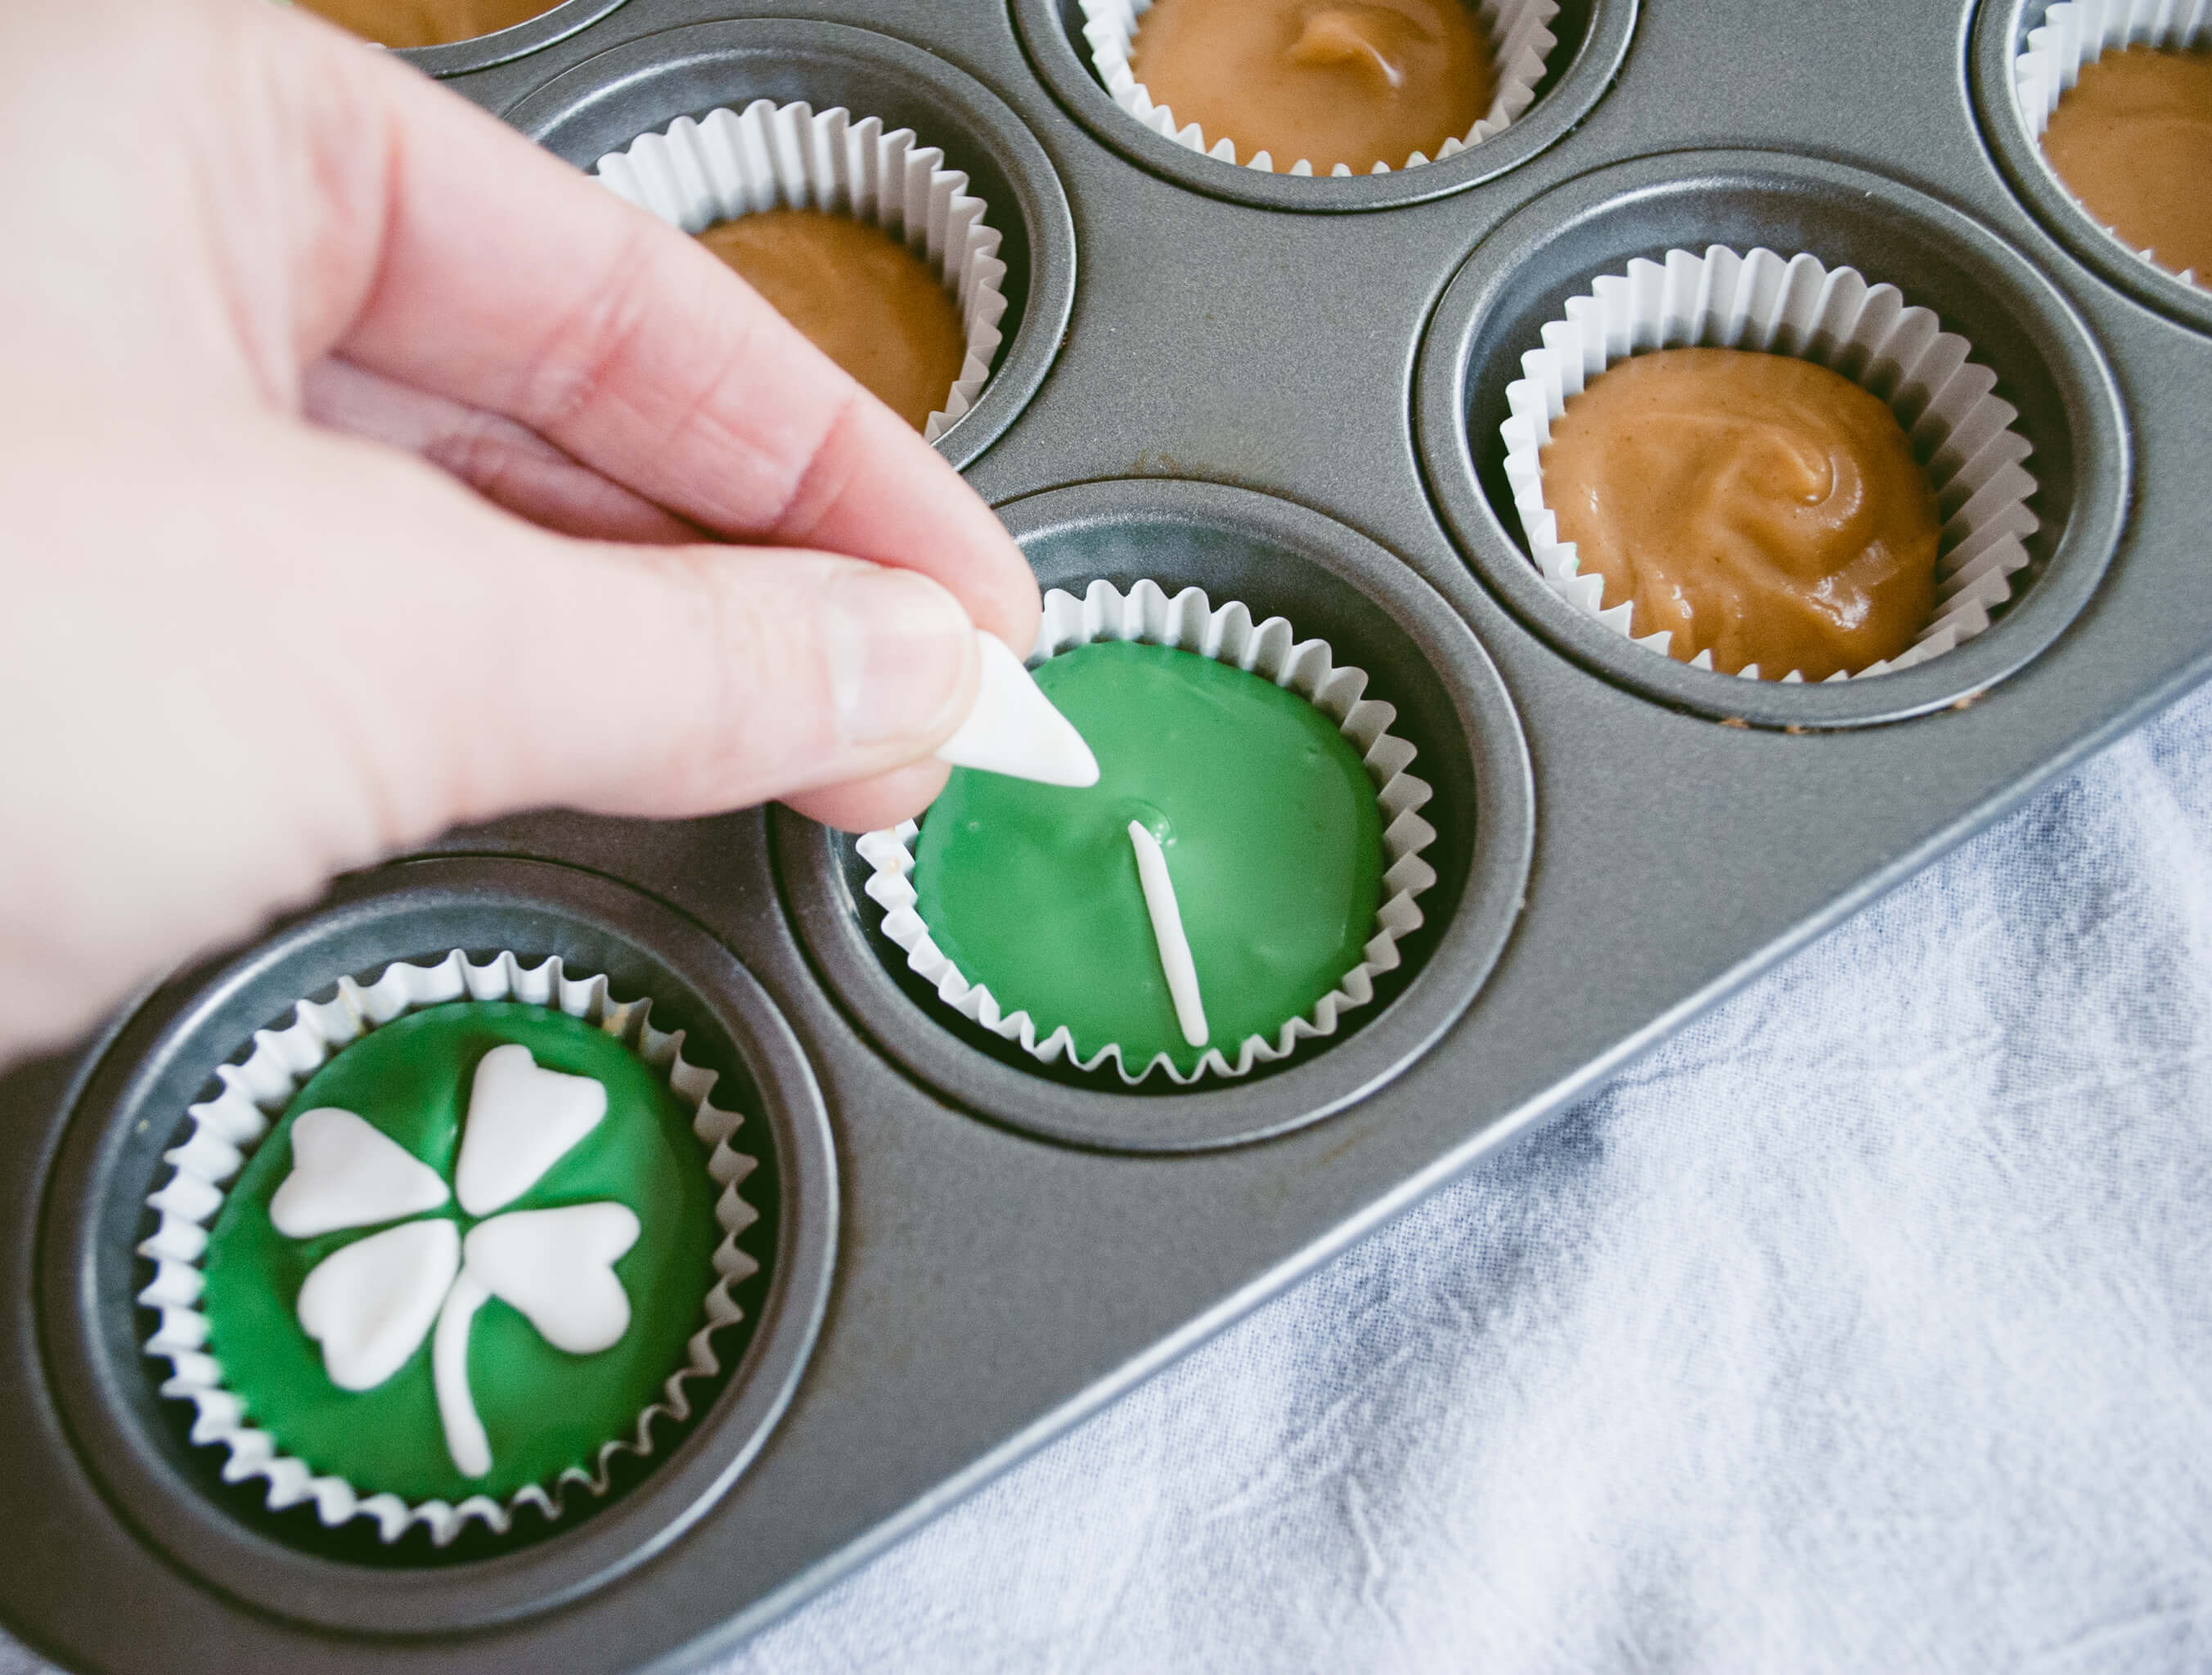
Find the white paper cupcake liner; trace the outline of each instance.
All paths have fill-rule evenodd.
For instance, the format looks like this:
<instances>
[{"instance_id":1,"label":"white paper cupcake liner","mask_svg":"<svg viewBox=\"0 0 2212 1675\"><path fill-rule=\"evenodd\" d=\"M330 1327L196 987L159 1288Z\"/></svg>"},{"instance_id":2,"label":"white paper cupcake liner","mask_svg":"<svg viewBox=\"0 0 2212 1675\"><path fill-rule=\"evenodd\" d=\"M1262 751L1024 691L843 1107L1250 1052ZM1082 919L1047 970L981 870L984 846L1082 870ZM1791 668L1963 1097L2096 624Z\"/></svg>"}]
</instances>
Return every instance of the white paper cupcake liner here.
<instances>
[{"instance_id":1,"label":"white paper cupcake liner","mask_svg":"<svg viewBox=\"0 0 2212 1675\"><path fill-rule=\"evenodd\" d=\"M605 1496L617 1456L653 1457L657 1423L683 1424L692 1411L685 1385L722 1370L713 1335L744 1318L732 1291L759 1269L735 1240L759 1217L740 1191L758 1160L729 1144L744 1116L712 1104L717 1074L683 1058L684 1032L661 1033L649 1023L650 1001L616 1002L605 976L568 977L557 956L530 968L509 952L477 966L457 949L434 967L394 962L368 986L342 978L331 1001L299 1000L289 1027L254 1033L252 1051L242 1064L218 1067L222 1095L188 1108L193 1128L186 1142L165 1155L174 1173L147 1201L161 1217L158 1230L137 1248L157 1269L137 1301L161 1315L144 1352L171 1364L160 1393L195 1404L191 1442L226 1447L225 1482L263 1478L272 1512L311 1501L323 1526L334 1528L356 1517L372 1520L386 1544L419 1523L443 1547L473 1519L503 1535L526 1504L551 1520L561 1517L570 1489ZM410 1503L389 1491L363 1495L341 1477L319 1475L248 1421L241 1399L225 1386L219 1356L208 1349L209 1321L198 1308L205 1279L198 1265L228 1184L304 1083L328 1059L370 1031L408 1013L454 1000L512 1000L549 1007L591 1023L630 1047L693 1111L706 1170L720 1192L714 1210L724 1235L711 1260L718 1278L703 1300L704 1324L689 1338L686 1363L666 1378L661 1399L639 1414L633 1434L605 1442L590 1472L572 1466L550 1485L530 1484L502 1501L486 1496Z\"/></svg>"},{"instance_id":2,"label":"white paper cupcake liner","mask_svg":"<svg viewBox=\"0 0 2212 1675\"><path fill-rule=\"evenodd\" d=\"M1559 540L1555 514L1544 503L1540 455L1568 400L1613 363L1656 349L1703 345L1763 351L1808 359L1851 379L1890 405L1932 482L1941 519L1935 615L1911 646L1896 658L1829 680L1865 678L1924 663L1984 632L2029 558L2024 542L2039 525L2027 503L2037 485L2023 466L2032 445L2012 427L2017 410L1995 395L1996 373L1971 360L1972 346L1887 283L1869 284L1857 270L1756 248L1747 256L1716 245L1701 256L1674 249L1660 263L1637 258L1624 275L1601 276L1541 331L1542 347L1522 355L1523 377L1509 385L1505 470L1533 560L1549 588L1576 609L1660 655L1668 653L1672 631L1638 634L1630 602L1606 609L1601 577L1582 573L1575 544ZM1710 652L1700 652L1690 666L1711 669ZM1746 678L1761 677L1755 664L1738 671Z\"/></svg>"},{"instance_id":3,"label":"white paper cupcake liner","mask_svg":"<svg viewBox=\"0 0 2212 1675\"><path fill-rule=\"evenodd\" d=\"M1395 707L1363 696L1370 677L1359 668L1337 664L1326 640L1297 640L1288 621L1274 616L1255 623L1249 608L1237 601L1214 609L1204 591L1190 586L1170 598L1154 581L1139 580L1126 596L1104 580L1092 581L1082 598L1054 588L1045 596L1042 628L1030 665L1093 641L1135 640L1194 652L1249 671L1305 699L1331 719L1360 756L1376 785L1383 826L1383 899L1361 960L1307 1015L1285 1021L1273 1041L1256 1034L1239 1043L1234 1062L1212 1047L1187 1075L1164 1052L1133 1072L1115 1043L1082 1060L1068 1027L1054 1025L1044 1035L1026 1010L1006 1014L987 986L969 982L934 941L916 908L912 843L919 827L911 821L862 836L856 847L872 869L866 893L884 909L882 932L908 955L908 963L956 1011L1048 1065L1066 1058L1084 1071L1096 1071L1109 1060L1124 1083L1134 1085L1158 1069L1183 1086L1207 1076L1241 1077L1257 1065L1281 1060L1305 1040L1333 1035L1344 1013L1372 1001L1376 979L1401 963L1396 943L1424 923L1417 898L1437 882L1435 871L1420 856L1437 834L1417 812L1434 794L1429 783L1407 771L1416 755L1413 745L1389 731Z\"/></svg>"},{"instance_id":4,"label":"white paper cupcake liner","mask_svg":"<svg viewBox=\"0 0 2212 1675\"><path fill-rule=\"evenodd\" d=\"M815 208L875 224L925 258L957 301L966 337L966 359L942 409L930 415L923 434L932 442L971 408L987 382L1001 344L1006 264L997 256L1002 235L988 223L985 201L969 194L966 173L945 168L941 149L921 146L909 128L886 132L879 118L854 118L843 107L817 112L804 102L781 105L759 99L742 111L718 108L700 122L686 117L599 160L594 174L614 192L672 225L695 234L720 222L774 208Z\"/></svg>"},{"instance_id":5,"label":"white paper cupcake liner","mask_svg":"<svg viewBox=\"0 0 2212 1675\"><path fill-rule=\"evenodd\" d=\"M2027 33L2024 48L2014 60L2014 90L2021 118L2041 158L2040 141L2063 94L2077 84L2081 70L2109 52L2138 45L2166 50L2212 48L2212 0L2063 0L2050 8L2040 25ZM2154 251L2130 246L2112 227L2102 229L2117 243L2159 271L2201 287L2206 283L2188 269L2179 272L2159 264ZM2070 198L2071 191L2045 159L2043 166Z\"/></svg>"},{"instance_id":6,"label":"white paper cupcake liner","mask_svg":"<svg viewBox=\"0 0 2212 1675\"><path fill-rule=\"evenodd\" d=\"M1475 8L1491 44L1495 91L1490 108L1464 137L1444 139L1433 160L1418 149L1396 166L1407 169L1443 159L1504 130L1531 104L1557 40L1547 27L1559 10L1556 0L1476 0ZM1178 124L1170 106L1157 104L1130 68L1130 52L1139 20L1153 0L1081 0L1084 30L1095 70L1115 101L1133 118L1188 149L1234 166L1241 162L1234 142L1224 136L1209 143L1196 123ZM1310 177L1315 173L1310 160L1297 159L1285 172L1265 149L1242 161L1256 170ZM1355 171L1340 162L1330 170L1334 176L1350 176ZM1393 165L1377 160L1370 173L1391 173Z\"/></svg>"}]
</instances>

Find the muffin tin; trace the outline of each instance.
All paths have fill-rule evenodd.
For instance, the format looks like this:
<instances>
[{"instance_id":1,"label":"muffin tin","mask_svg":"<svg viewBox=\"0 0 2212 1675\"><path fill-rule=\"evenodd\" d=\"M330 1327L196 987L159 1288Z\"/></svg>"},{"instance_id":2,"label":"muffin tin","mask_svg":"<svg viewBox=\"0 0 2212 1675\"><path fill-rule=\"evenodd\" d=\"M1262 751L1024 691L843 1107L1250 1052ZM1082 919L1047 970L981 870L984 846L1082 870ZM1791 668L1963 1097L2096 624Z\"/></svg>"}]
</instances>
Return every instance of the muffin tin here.
<instances>
[{"instance_id":1,"label":"muffin tin","mask_svg":"<svg viewBox=\"0 0 2212 1675\"><path fill-rule=\"evenodd\" d=\"M1353 1029L1237 1083L1137 1090L1039 1067L934 1007L876 929L851 841L778 810L658 824L540 813L449 835L433 852L343 880L316 908L143 994L86 1042L0 1077L1 1621L55 1661L92 1670L267 1665L311 1670L658 1667L723 1650L1525 1128L2212 670L2211 311L2116 252L2044 178L2010 111L2007 56L2042 15L2040 0L1826 8L1571 3L1538 101L1502 136L1419 170L1332 180L1264 175L1195 155L1127 118L1090 75L1060 0L957 0L887 17L849 0L749 9L726 0L572 0L534 24L413 58L580 166L677 117L769 96L908 123L973 179L1008 237L1007 338L992 384L939 445L998 507L1048 584L1152 578L1281 612L1368 670L1436 786L1438 881L1404 966ZM453 947L559 955L686 1023L720 1070L750 1084L748 1135L769 1156L774 1247L744 1359L670 1458L573 1529L440 1557L363 1552L226 1486L142 1356L144 1198L210 1076L296 993ZM1717 243L1809 252L1893 282L1972 342L2033 444L2039 528L2012 605L1977 640L1907 672L1826 688L1742 682L1669 663L1592 627L1534 582L1502 479L1504 387L1559 300L1635 258Z\"/></svg>"}]
</instances>

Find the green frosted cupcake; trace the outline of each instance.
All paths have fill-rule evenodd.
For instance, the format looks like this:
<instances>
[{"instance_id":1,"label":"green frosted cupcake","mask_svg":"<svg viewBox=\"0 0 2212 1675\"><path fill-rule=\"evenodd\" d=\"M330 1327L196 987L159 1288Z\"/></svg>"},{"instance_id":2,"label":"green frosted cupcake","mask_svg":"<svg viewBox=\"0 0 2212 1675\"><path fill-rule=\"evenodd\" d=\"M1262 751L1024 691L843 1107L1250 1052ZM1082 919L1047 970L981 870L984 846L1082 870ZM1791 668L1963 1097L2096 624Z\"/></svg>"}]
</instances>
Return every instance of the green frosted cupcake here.
<instances>
[{"instance_id":1,"label":"green frosted cupcake","mask_svg":"<svg viewBox=\"0 0 2212 1675\"><path fill-rule=\"evenodd\" d=\"M886 932L952 1008L1048 1062L1064 1055L1085 1070L1112 1064L1131 1083L1157 1070L1179 1083L1247 1071L1337 1029L1341 1014L1371 999L1375 976L1397 965L1396 939L1422 922L1414 898L1435 877L1418 854L1435 835L1416 813L1430 788L1406 770L1413 749L1388 732L1395 711L1364 698L1365 674L1335 664L1323 641L1297 641L1282 618L1255 624L1241 604L1214 610L1195 588L1171 599L1149 581L1123 595L1102 581L1082 599L1048 595L1036 683L1088 742L1102 768L1097 786L1068 789L959 768L921 822L862 841Z\"/></svg>"},{"instance_id":2,"label":"green frosted cupcake","mask_svg":"<svg viewBox=\"0 0 2212 1675\"><path fill-rule=\"evenodd\" d=\"M738 1120L705 1100L705 1082L635 1009L609 1006L600 982L596 1018L514 999L449 999L410 1008L339 1049L283 1100L280 1117L238 1171L207 1227L191 1309L169 1308L149 1351L170 1357L175 1375L163 1388L198 1404L195 1439L230 1447L230 1474L266 1477L272 1507L313 1497L326 1525L366 1513L390 1539L420 1521L442 1545L471 1517L503 1533L520 1505L556 1518L570 1488L604 1495L616 1454L651 1455L689 1411L684 1383L720 1370L713 1336L740 1318L728 1289L757 1270L734 1239L754 1217L733 1187L751 1165L725 1142ZM179 1178L155 1199L170 1245L194 1158L190 1145L174 1155ZM192 1288L165 1263L148 1300ZM313 1034L326 1010L302 1005L295 1029ZM203 1134L220 1121L194 1108Z\"/></svg>"}]
</instances>

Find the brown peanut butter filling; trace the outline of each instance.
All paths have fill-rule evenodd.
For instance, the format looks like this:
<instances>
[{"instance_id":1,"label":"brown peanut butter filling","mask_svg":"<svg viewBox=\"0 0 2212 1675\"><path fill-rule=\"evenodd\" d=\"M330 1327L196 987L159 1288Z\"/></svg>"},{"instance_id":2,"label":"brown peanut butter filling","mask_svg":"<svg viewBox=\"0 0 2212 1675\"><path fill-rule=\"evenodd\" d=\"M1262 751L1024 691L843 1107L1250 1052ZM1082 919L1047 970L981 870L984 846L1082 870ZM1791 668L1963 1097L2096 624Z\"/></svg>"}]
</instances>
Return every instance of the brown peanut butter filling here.
<instances>
[{"instance_id":1,"label":"brown peanut butter filling","mask_svg":"<svg viewBox=\"0 0 2212 1675\"><path fill-rule=\"evenodd\" d=\"M1316 3L1316 0L1158 0L1140 18L1131 53L1131 70L1156 104L1170 106L1178 127L1197 122L1209 147L1225 136L1234 142L1240 162L1265 149L1279 172L1304 159L1322 175L1340 162L1364 174L1377 162L1401 168L1416 149L1432 159L1445 139L1463 138L1488 110L1494 91L1489 44L1473 9L1458 0L1375 0L1370 3Z\"/></svg>"},{"instance_id":2,"label":"brown peanut butter filling","mask_svg":"<svg viewBox=\"0 0 2212 1675\"><path fill-rule=\"evenodd\" d=\"M1672 630L1671 655L1686 662L1710 650L1715 668L1733 674L1754 663L1768 679L1797 671L1809 682L1861 670L1904 652L1932 616L1940 523L1932 486L1888 405L1837 373L1790 355L1692 347L1650 353L1613 366L1569 401L1540 458L1545 504L1555 513L1561 540L1576 543L1583 573L1602 575L1606 608L1632 601L1635 634Z\"/></svg>"},{"instance_id":3,"label":"brown peanut butter filling","mask_svg":"<svg viewBox=\"0 0 2212 1675\"><path fill-rule=\"evenodd\" d=\"M2056 173L2093 216L2134 249L2150 251L2158 264L2176 273L2192 270L2196 284L2212 289L2212 51L2170 52L2135 46L2081 67L2077 85L2063 95L2043 136L2043 151Z\"/></svg>"},{"instance_id":4,"label":"brown peanut butter filling","mask_svg":"<svg viewBox=\"0 0 2212 1675\"><path fill-rule=\"evenodd\" d=\"M943 409L965 361L965 337L957 305L927 262L882 229L846 215L809 209L781 209L750 214L710 227L699 235L701 241L745 280L817 346L916 428L923 429L931 413Z\"/></svg>"},{"instance_id":5,"label":"brown peanut butter filling","mask_svg":"<svg viewBox=\"0 0 2212 1675\"><path fill-rule=\"evenodd\" d=\"M527 21L550 10L560 0L295 0L297 3L368 40L395 48L415 48L441 45L493 33Z\"/></svg>"}]
</instances>

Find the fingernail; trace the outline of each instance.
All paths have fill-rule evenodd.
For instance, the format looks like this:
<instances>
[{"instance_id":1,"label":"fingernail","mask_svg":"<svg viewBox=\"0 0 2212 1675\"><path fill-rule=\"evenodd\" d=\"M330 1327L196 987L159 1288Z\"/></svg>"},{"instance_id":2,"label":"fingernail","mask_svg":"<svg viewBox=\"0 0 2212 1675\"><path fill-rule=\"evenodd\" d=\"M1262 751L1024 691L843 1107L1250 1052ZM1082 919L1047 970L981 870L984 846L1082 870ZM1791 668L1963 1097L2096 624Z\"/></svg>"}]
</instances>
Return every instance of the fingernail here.
<instances>
[{"instance_id":1,"label":"fingernail","mask_svg":"<svg viewBox=\"0 0 2212 1675\"><path fill-rule=\"evenodd\" d=\"M964 695L975 650L973 628L962 607L945 589L922 575L895 568L870 566L842 571L829 585L824 604L824 630L833 692L844 737L850 743L871 745L908 737L925 740L959 719L951 709Z\"/></svg>"}]
</instances>

